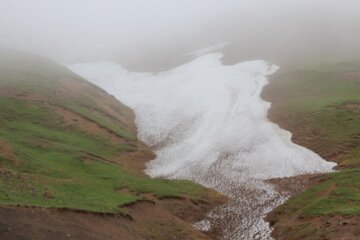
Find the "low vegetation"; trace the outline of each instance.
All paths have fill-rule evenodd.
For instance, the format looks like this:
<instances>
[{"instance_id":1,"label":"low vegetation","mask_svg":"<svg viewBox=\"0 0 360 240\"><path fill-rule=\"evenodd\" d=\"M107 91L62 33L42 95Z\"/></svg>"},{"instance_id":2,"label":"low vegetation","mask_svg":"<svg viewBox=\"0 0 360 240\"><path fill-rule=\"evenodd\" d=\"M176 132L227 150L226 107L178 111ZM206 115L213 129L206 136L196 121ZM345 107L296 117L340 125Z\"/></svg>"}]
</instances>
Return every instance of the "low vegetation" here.
<instances>
[{"instance_id":1,"label":"low vegetation","mask_svg":"<svg viewBox=\"0 0 360 240\"><path fill-rule=\"evenodd\" d=\"M179 198L184 197L197 200L207 197L207 190L196 184L186 181L158 179L150 179L139 171L113 159L123 158L139 150L139 143L136 137L136 129L133 125L132 111L96 87L87 83L66 69L41 58L12 52L4 51L0 58L0 194L0 205L36 206L50 208L64 208L96 212L117 213L122 212L124 206L144 199L144 194L148 193L158 198L174 197ZM79 119L88 124L92 124L104 134L97 134L81 126ZM77 115L76 119L70 119L70 123L62 113Z\"/></svg>"},{"instance_id":2,"label":"low vegetation","mask_svg":"<svg viewBox=\"0 0 360 240\"><path fill-rule=\"evenodd\" d=\"M360 217L360 186L359 182L360 176L360 62L354 60L353 62L325 65L314 68L309 68L278 73L266 88L263 97L273 103L270 112L270 119L292 132L294 141L311 149L327 159L338 163L337 171L320 177L317 184L306 191L290 199L287 203L275 210L270 218L275 225L275 235L287 235L289 239L336 239L334 232L340 232L342 228L347 230L342 232L344 236L348 234L353 238L359 237L360 232L356 230L356 226L349 228L351 219ZM350 219L343 224L341 219Z\"/></svg>"}]
</instances>

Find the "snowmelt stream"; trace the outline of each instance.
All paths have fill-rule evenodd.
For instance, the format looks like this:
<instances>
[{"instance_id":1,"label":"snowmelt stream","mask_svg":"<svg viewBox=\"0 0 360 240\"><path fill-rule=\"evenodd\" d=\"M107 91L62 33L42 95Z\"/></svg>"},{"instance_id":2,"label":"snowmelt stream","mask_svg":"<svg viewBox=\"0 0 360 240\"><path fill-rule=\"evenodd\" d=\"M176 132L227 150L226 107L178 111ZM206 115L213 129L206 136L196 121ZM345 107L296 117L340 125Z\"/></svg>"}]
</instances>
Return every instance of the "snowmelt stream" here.
<instances>
[{"instance_id":1,"label":"snowmelt stream","mask_svg":"<svg viewBox=\"0 0 360 240\"><path fill-rule=\"evenodd\" d=\"M291 142L291 134L267 120L267 114L270 104L260 98L261 89L267 84L267 76L277 71L278 67L262 61L249 61L230 66L223 65L221 61L222 53L206 53L190 62L168 71L154 74L130 72L117 64L109 62L98 62L77 64L70 66L71 70L104 89L124 103L134 109L139 130L139 138L156 151L157 157L147 165L146 173L153 177L161 177L193 180L208 187L214 188L229 197L229 202L215 209L202 221L193 225L203 230L221 227L221 239L270 239L271 228L264 218L268 212L286 200L288 196L277 192L273 185L264 181L268 179L293 176L302 174L331 171L335 164L323 160L316 154Z\"/></svg>"}]
</instances>

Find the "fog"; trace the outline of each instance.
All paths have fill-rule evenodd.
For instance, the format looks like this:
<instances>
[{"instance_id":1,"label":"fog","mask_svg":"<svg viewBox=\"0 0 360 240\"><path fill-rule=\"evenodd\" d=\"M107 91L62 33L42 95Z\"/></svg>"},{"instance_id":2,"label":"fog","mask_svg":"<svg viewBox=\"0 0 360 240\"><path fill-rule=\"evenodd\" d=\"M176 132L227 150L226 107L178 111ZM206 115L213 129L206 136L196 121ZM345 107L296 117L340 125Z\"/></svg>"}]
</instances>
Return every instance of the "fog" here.
<instances>
[{"instance_id":1,"label":"fog","mask_svg":"<svg viewBox=\"0 0 360 240\"><path fill-rule=\"evenodd\" d=\"M270 239L271 227L265 220L266 214L290 197L290 192L281 191L273 184L265 180L311 173L331 172L335 164L326 161L316 154L291 142L291 134L268 121L267 114L270 104L260 98L261 89L267 84L267 77L278 70L307 65L360 58L360 2L356 0L219 0L8 0L0 0L0 47L19 49L43 55L66 65L72 70L86 79L104 89L135 111L139 138L156 152L156 158L147 163L146 173L152 177L188 179L215 189L227 196L229 201L210 212L205 219L194 225L201 229L219 228L220 239ZM211 46L206 50L198 50Z\"/></svg>"},{"instance_id":2,"label":"fog","mask_svg":"<svg viewBox=\"0 0 360 240\"><path fill-rule=\"evenodd\" d=\"M64 63L104 59L114 61L137 71L163 70L180 63L186 59L186 53L218 43L228 42L225 52L225 63L231 63L252 59L265 59L280 65L302 64L306 62L335 61L360 58L360 2L355 0L221 0L60 0L0 0L0 47L13 48L34 52Z\"/></svg>"},{"instance_id":3,"label":"fog","mask_svg":"<svg viewBox=\"0 0 360 240\"><path fill-rule=\"evenodd\" d=\"M303 174L329 172L337 164L326 161L311 151L291 142L291 134L267 120L267 111L270 105L259 97L263 87L267 82L267 76L277 71L278 67L262 61L248 61L226 67L221 61L222 53L207 53L203 50L196 53L195 59L185 64L170 70L156 74L131 72L117 64L103 61L71 65L70 69L86 79L104 89L135 111L139 138L154 150L157 158L147 163L146 172L149 176L192 180L205 186L215 189L228 197L228 202L210 213L208 217L196 225L204 230L221 225L221 239L270 239L271 230L268 223L264 221L266 214L287 199L288 193L281 193L272 185L262 180L284 177L289 177ZM221 51L221 45L207 50ZM229 216L232 221L224 221Z\"/></svg>"}]
</instances>

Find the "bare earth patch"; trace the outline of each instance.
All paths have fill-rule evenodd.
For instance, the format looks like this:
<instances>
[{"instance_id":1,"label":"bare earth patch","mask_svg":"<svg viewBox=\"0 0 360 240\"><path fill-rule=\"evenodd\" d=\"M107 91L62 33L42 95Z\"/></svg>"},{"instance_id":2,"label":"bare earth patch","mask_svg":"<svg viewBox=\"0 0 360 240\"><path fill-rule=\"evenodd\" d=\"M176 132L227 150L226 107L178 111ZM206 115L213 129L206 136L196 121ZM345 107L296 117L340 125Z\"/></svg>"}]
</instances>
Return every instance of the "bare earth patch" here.
<instances>
[{"instance_id":1,"label":"bare earth patch","mask_svg":"<svg viewBox=\"0 0 360 240\"><path fill-rule=\"evenodd\" d=\"M10 145L4 141L0 139L0 155L1 157L11 161L18 165L19 161L12 148L11 145Z\"/></svg>"},{"instance_id":2,"label":"bare earth patch","mask_svg":"<svg viewBox=\"0 0 360 240\"><path fill-rule=\"evenodd\" d=\"M360 109L360 103L347 103L343 105L345 106L344 107L347 109L351 110L355 110L359 111Z\"/></svg>"},{"instance_id":3,"label":"bare earth patch","mask_svg":"<svg viewBox=\"0 0 360 240\"><path fill-rule=\"evenodd\" d=\"M188 222L196 221L202 218L204 213L210 210L215 205L205 202L196 204L189 200L183 199L172 199L172 198L160 200L153 196L143 193L144 201L139 201L124 208L124 214L99 214L82 211L75 211L64 209L50 209L31 207L22 207L0 206L0 239L18 240L47 239L61 240L66 239L92 240L99 239L103 240L112 239L141 240L141 239L158 240L178 239L183 240L191 239L198 240L212 239L207 235L200 232L190 226ZM121 189L119 191L123 192L128 190ZM49 193L47 197L52 197ZM147 200L150 196L151 200Z\"/></svg>"},{"instance_id":4,"label":"bare earth patch","mask_svg":"<svg viewBox=\"0 0 360 240\"><path fill-rule=\"evenodd\" d=\"M349 72L343 73L340 75L343 79L348 80L360 80L360 72L355 71L353 72Z\"/></svg>"}]
</instances>

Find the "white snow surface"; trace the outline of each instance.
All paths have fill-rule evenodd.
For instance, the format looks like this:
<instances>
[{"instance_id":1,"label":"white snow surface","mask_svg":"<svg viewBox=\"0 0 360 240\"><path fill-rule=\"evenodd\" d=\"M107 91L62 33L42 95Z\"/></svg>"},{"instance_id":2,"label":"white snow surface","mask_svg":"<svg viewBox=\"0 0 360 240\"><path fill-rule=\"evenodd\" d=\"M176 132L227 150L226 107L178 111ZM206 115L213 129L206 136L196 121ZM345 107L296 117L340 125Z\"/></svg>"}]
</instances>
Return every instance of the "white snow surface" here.
<instances>
[{"instance_id":1,"label":"white snow surface","mask_svg":"<svg viewBox=\"0 0 360 240\"><path fill-rule=\"evenodd\" d=\"M261 60L244 62L234 65L228 66L221 63L222 53L216 52L197 56L193 61L168 71L154 74L130 72L118 64L110 62L98 62L75 64L68 68L111 94L135 111L139 138L155 150L157 157L148 163L146 173L152 177L161 177L193 180L208 187L212 187L230 197L233 201L215 210L208 215L208 219L194 225L208 229L212 222L221 221L221 214L233 214L237 216L232 218L234 222L222 239L255 239L269 239L271 230L263 219L268 212L286 200L287 196L280 195L271 184L266 183L262 180L312 173L330 172L336 164L323 160L320 156L305 148L291 142L291 134L267 119L267 114L270 104L262 100L260 96L262 89L267 83L267 76L277 71L278 67ZM244 191L249 191L249 197L243 196ZM237 208L240 203L242 209Z\"/></svg>"}]
</instances>

